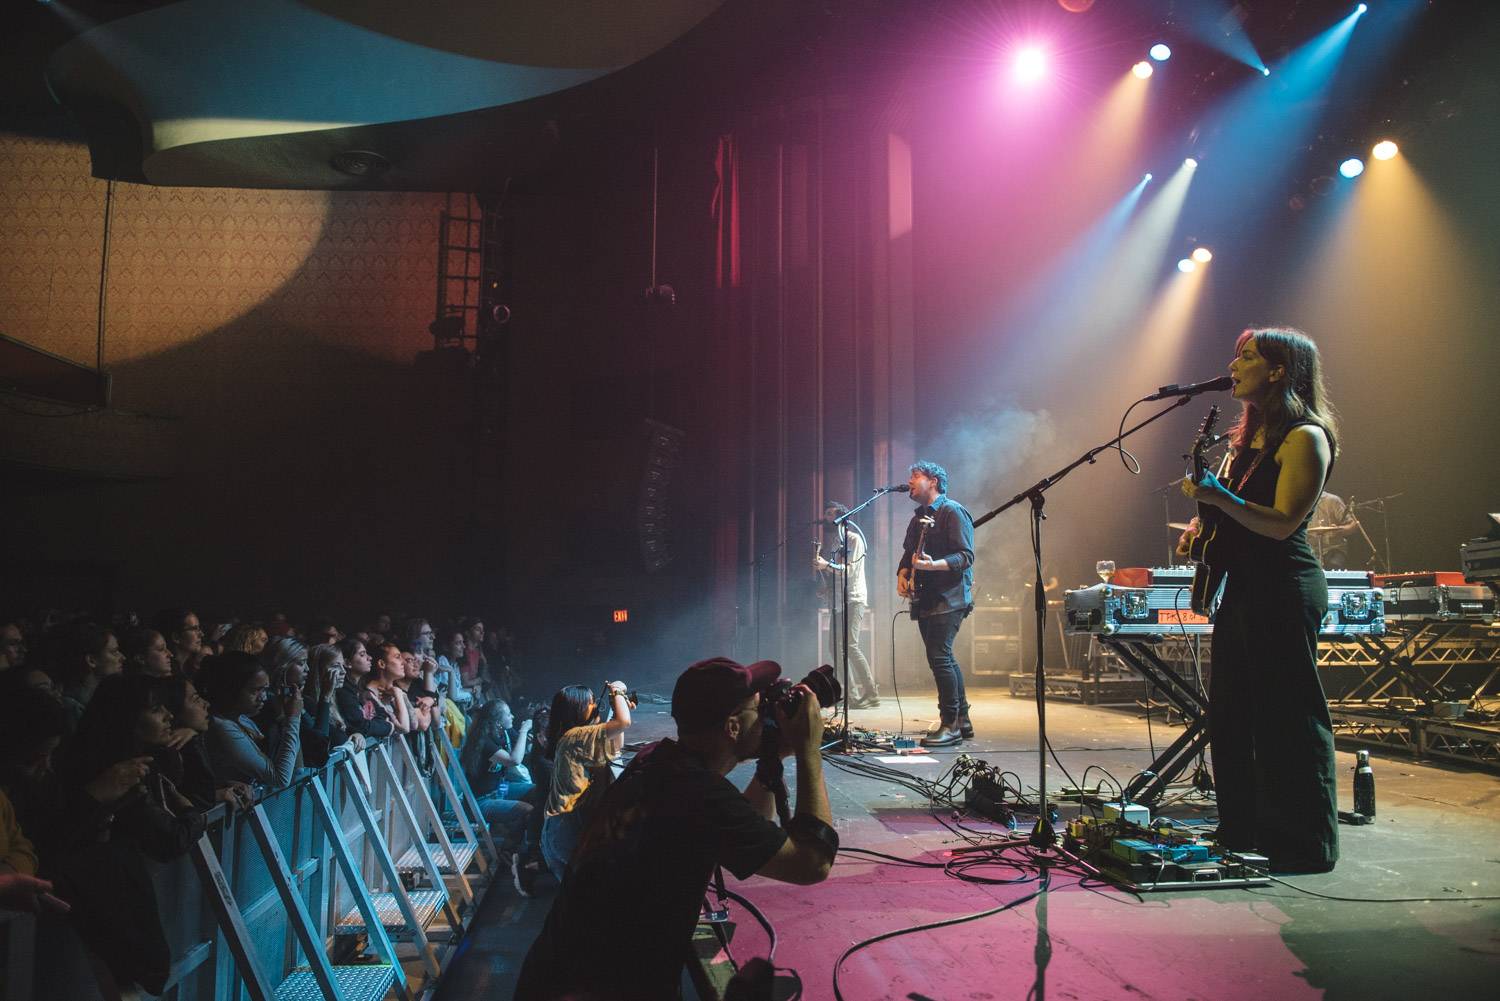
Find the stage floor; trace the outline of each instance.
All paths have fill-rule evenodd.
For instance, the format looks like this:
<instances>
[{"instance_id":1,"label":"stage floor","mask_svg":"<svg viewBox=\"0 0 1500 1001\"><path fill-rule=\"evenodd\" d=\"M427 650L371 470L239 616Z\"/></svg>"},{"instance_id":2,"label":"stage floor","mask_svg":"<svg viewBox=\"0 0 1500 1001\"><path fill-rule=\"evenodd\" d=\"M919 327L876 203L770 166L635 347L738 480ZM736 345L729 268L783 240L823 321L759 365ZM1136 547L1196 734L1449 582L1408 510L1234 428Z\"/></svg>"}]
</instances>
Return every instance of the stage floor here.
<instances>
[{"instance_id":1,"label":"stage floor","mask_svg":"<svg viewBox=\"0 0 1500 1001\"><path fill-rule=\"evenodd\" d=\"M1500 978L1500 902L1473 899L1500 893L1500 776L1372 753L1380 807L1375 825L1341 828L1341 862L1332 874L1294 877L1262 888L1193 890L1137 896L1056 870L1045 893L992 916L879 942L851 956L840 972L841 995L851 1001L1056 998L1259 999L1490 996ZM985 886L948 877L942 871L874 863L843 855L825 884L801 888L755 878L730 887L754 902L774 924L779 939L775 965L797 970L807 1000L833 998L833 964L851 944L886 931L990 910L1036 893L1036 880ZM925 800L904 786L828 767L824 770L842 844L931 861L965 843L930 814ZM550 903L550 880L534 899L521 899L508 884L495 884L435 998L509 998L515 972ZM1125 782L1181 730L1146 723L1131 711L1049 702L1048 734L1059 759L1076 780L1093 764ZM996 689L970 688L977 738L935 754L933 763L894 766L935 779L960 752L1016 773L1030 790L1037 778L1035 706ZM921 731L936 711L930 692L854 713L856 726ZM766 951L766 936L750 916L731 903L733 957L740 961ZM673 733L666 707L641 705L629 736L633 743ZM1189 797L1162 812L1185 820L1213 816L1212 802ZM1340 751L1341 802L1347 809L1354 754ZM1353 902L1328 898L1434 898L1437 902ZM1004 880L1026 874L997 866L983 874ZM1055 763L1047 772L1050 790L1067 782ZM965 820L967 827L1005 832L983 820ZM791 997L791 979L781 978L776 997ZM742 786L752 767L746 764L730 778ZM629 921L629 904L622 901L619 918Z\"/></svg>"}]
</instances>

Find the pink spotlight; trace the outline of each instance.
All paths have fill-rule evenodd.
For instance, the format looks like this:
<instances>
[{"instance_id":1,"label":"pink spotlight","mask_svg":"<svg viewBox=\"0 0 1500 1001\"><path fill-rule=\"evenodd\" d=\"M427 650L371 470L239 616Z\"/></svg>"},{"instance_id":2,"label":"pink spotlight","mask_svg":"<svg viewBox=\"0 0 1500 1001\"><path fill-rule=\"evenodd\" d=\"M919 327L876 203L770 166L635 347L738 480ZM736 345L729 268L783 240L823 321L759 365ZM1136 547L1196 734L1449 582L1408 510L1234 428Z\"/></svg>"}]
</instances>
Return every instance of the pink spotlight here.
<instances>
[{"instance_id":1,"label":"pink spotlight","mask_svg":"<svg viewBox=\"0 0 1500 1001\"><path fill-rule=\"evenodd\" d=\"M1039 81L1045 73L1047 66L1047 56L1044 50L1036 46L1025 46L1017 51L1013 61L1012 72L1014 78L1017 82L1028 85Z\"/></svg>"}]
</instances>

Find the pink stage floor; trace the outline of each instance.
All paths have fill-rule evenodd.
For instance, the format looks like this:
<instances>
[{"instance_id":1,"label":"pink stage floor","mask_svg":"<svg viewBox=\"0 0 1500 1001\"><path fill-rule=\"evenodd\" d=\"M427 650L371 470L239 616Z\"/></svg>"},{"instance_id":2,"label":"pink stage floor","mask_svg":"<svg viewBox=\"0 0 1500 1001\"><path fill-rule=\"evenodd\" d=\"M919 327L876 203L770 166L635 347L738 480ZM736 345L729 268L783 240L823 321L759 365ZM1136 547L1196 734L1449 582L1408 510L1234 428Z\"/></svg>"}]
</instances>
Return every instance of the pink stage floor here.
<instances>
[{"instance_id":1,"label":"pink stage floor","mask_svg":"<svg viewBox=\"0 0 1500 1001\"><path fill-rule=\"evenodd\" d=\"M1332 874L1296 877L1264 888L1179 891L1138 896L1056 869L1043 893L1035 869L994 866L979 874L1018 883L989 885L961 881L938 870L887 865L843 854L829 880L815 887L796 887L756 878L729 886L758 905L779 935L775 965L797 971L805 999L834 998L834 962L855 942L890 931L1013 905L983 918L881 941L853 954L841 968L839 988L846 999L1182 999L1488 997L1500 981L1500 902L1473 899L1500 894L1500 776L1375 755L1380 814L1374 826L1341 828L1342 861ZM966 842L932 816L925 801L905 786L832 768L825 769L842 844L911 859L938 860ZM438 998L503 997L549 900L520 900L507 886L496 886ZM1048 711L1050 742L1075 779L1094 764L1125 780L1179 731L1146 724L1132 712L1053 703ZM928 763L895 766L932 779L962 752L1014 772L1030 788L1038 776L1034 705L987 689L970 692L978 737ZM933 711L930 694L854 714L856 725L896 729L903 714L909 732L924 728ZM730 955L738 962L766 952L767 936L749 915L732 903ZM672 732L664 707L642 706L631 739L647 740ZM1183 819L1212 816L1212 802L1191 797L1164 812ZM782 975L776 996L792 997L793 979ZM1391 897L1434 898L1438 902L1364 902ZM996 825L965 818L968 827L1006 833ZM1054 764L1047 779L1054 790L1066 780ZM1340 751L1340 764L1352 770L1353 754Z\"/></svg>"}]
</instances>

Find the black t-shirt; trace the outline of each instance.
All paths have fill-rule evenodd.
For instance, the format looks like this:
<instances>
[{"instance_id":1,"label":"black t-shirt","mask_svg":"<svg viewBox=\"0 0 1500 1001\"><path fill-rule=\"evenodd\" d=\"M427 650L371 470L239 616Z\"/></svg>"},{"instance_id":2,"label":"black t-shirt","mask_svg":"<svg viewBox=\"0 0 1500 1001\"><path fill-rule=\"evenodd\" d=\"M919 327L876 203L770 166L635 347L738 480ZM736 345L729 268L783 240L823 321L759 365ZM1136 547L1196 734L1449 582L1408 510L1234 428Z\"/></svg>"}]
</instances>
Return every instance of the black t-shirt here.
<instances>
[{"instance_id":1,"label":"black t-shirt","mask_svg":"<svg viewBox=\"0 0 1500 1001\"><path fill-rule=\"evenodd\" d=\"M580 989L623 1001L664 1001L678 996L678 987L705 892L716 863L742 880L756 872L780 850L788 835L754 810L738 789L673 740L664 740L638 754L636 760L608 790L570 862L566 881L522 966L515 1001L546 1001Z\"/></svg>"}]
</instances>

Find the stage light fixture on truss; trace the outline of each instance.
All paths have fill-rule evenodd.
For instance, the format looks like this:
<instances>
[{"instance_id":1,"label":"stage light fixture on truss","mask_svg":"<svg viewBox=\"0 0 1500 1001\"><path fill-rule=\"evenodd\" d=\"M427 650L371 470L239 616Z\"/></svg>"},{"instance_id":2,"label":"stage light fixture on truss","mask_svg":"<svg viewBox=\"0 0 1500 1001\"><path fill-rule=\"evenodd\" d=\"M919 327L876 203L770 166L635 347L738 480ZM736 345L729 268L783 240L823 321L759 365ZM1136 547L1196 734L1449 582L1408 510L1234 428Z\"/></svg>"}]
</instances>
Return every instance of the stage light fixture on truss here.
<instances>
[{"instance_id":1,"label":"stage light fixture on truss","mask_svg":"<svg viewBox=\"0 0 1500 1001\"><path fill-rule=\"evenodd\" d=\"M1191 258L1182 258L1177 264L1177 269L1183 273L1190 273L1195 271L1198 266L1197 262Z\"/></svg>"},{"instance_id":2,"label":"stage light fixture on truss","mask_svg":"<svg viewBox=\"0 0 1500 1001\"><path fill-rule=\"evenodd\" d=\"M1208 263L1214 258L1210 248L1199 246L1192 251L1191 258L1199 264L1204 264Z\"/></svg>"},{"instance_id":3,"label":"stage light fixture on truss","mask_svg":"<svg viewBox=\"0 0 1500 1001\"><path fill-rule=\"evenodd\" d=\"M1171 58L1172 52L1171 48L1165 43L1156 43L1150 48L1149 53L1150 58L1159 62L1163 62Z\"/></svg>"},{"instance_id":4,"label":"stage light fixture on truss","mask_svg":"<svg viewBox=\"0 0 1500 1001\"><path fill-rule=\"evenodd\" d=\"M1136 63L1132 68L1132 72L1134 76L1140 79L1147 79L1153 74L1154 70L1152 63L1148 61L1143 60Z\"/></svg>"},{"instance_id":5,"label":"stage light fixture on truss","mask_svg":"<svg viewBox=\"0 0 1500 1001\"><path fill-rule=\"evenodd\" d=\"M1365 169L1365 165L1362 159L1355 157L1350 157L1342 162L1339 167L1339 173L1345 178L1352 179L1361 175Z\"/></svg>"},{"instance_id":6,"label":"stage light fixture on truss","mask_svg":"<svg viewBox=\"0 0 1500 1001\"><path fill-rule=\"evenodd\" d=\"M1383 140L1376 143L1372 149L1372 154L1373 158L1379 161L1385 161L1394 158L1399 152L1399 147L1393 140Z\"/></svg>"}]
</instances>

